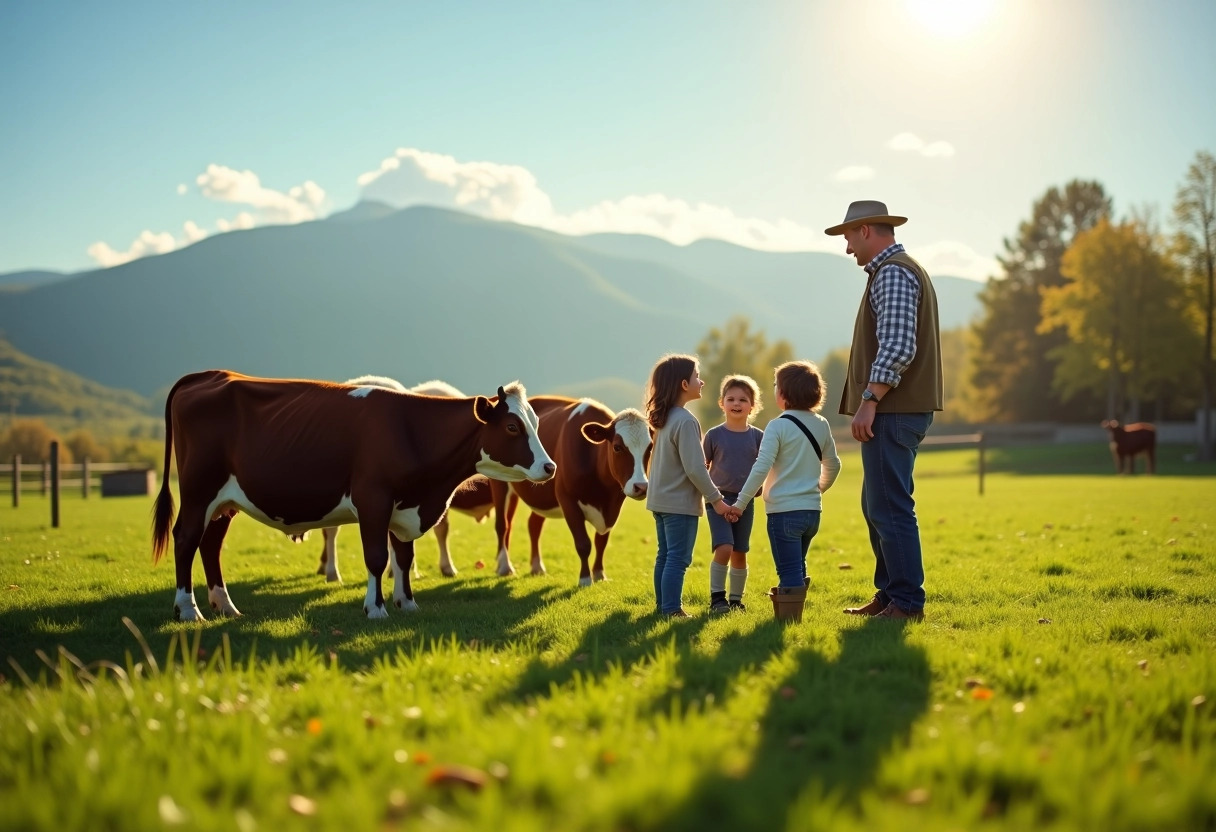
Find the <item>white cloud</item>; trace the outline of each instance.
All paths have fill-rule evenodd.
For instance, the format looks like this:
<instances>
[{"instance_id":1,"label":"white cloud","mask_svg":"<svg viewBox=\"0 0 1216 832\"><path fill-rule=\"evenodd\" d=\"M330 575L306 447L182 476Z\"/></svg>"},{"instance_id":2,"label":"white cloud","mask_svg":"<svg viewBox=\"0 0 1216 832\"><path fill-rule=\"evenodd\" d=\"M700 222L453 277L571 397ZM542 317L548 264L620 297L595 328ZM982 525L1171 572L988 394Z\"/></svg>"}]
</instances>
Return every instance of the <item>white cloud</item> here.
<instances>
[{"instance_id":1,"label":"white cloud","mask_svg":"<svg viewBox=\"0 0 1216 832\"><path fill-rule=\"evenodd\" d=\"M204 196L213 200L248 205L257 211L261 220L266 223L296 223L318 218L325 200L325 191L311 180L284 193L263 186L257 174L250 170L240 171L213 163L195 180Z\"/></svg>"},{"instance_id":2,"label":"white cloud","mask_svg":"<svg viewBox=\"0 0 1216 832\"><path fill-rule=\"evenodd\" d=\"M87 252L103 269L115 266L149 255L166 253L204 238L208 233L191 220L184 223L182 235L179 239L169 231L155 232L144 229L125 251L118 251L102 240L87 247Z\"/></svg>"},{"instance_id":3,"label":"white cloud","mask_svg":"<svg viewBox=\"0 0 1216 832\"><path fill-rule=\"evenodd\" d=\"M854 182L869 181L874 179L876 175L876 171L872 168L867 166L853 165L855 166L848 166L837 171L833 177L834 181L839 182Z\"/></svg>"},{"instance_id":4,"label":"white cloud","mask_svg":"<svg viewBox=\"0 0 1216 832\"><path fill-rule=\"evenodd\" d=\"M487 162L461 162L450 156L401 147L374 170L358 176L363 199L380 201L399 208L423 203L468 211L485 217L536 226L571 235L608 232L648 234L682 245L704 237L721 239L757 249L789 251L830 248L831 243L816 232L783 218L775 221L738 216L727 207L705 203L692 203L660 194L632 195L616 200L606 200L566 215L555 212L549 195L540 188L534 175L524 167Z\"/></svg>"},{"instance_id":5,"label":"white cloud","mask_svg":"<svg viewBox=\"0 0 1216 832\"><path fill-rule=\"evenodd\" d=\"M898 134L888 141L887 147L893 150L901 152L915 152L930 158L948 158L954 156L956 149L948 142L940 140L929 143L909 131Z\"/></svg>"},{"instance_id":6,"label":"white cloud","mask_svg":"<svg viewBox=\"0 0 1216 832\"><path fill-rule=\"evenodd\" d=\"M322 214L326 204L326 192L314 182L306 181L284 193L265 187L253 170L240 171L217 164L211 164L194 180L203 195L211 200L247 205L251 210L240 211L233 219L221 218L216 221L215 230L220 233L249 228L264 224L291 224L316 219ZM107 243L99 241L88 247L87 252L101 267L115 266L148 255L165 253L198 241L208 236L208 231L191 220L184 223L181 237L176 237L170 232L154 232L146 230L124 251L116 250ZM175 189L180 196L186 194L190 188L181 182Z\"/></svg>"},{"instance_id":7,"label":"white cloud","mask_svg":"<svg viewBox=\"0 0 1216 832\"><path fill-rule=\"evenodd\" d=\"M983 281L989 277L1001 274L999 263L992 257L980 255L964 243L956 241L940 241L927 245L917 245L913 254L931 275L947 275Z\"/></svg>"},{"instance_id":8,"label":"white cloud","mask_svg":"<svg viewBox=\"0 0 1216 832\"><path fill-rule=\"evenodd\" d=\"M217 219L216 224L217 230L222 233L234 230L241 230L253 228L257 224L253 215L248 212L240 212L234 219L230 220L223 218Z\"/></svg>"}]
</instances>

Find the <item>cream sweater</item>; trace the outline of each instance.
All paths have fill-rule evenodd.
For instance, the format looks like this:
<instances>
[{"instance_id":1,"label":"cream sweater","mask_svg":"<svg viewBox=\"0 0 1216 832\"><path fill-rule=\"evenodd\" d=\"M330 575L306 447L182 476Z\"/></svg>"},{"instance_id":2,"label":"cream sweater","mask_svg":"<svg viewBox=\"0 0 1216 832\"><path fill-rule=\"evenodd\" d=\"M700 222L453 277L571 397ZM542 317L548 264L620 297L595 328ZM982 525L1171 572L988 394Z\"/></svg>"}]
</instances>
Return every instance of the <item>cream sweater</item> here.
<instances>
[{"instance_id":1,"label":"cream sweater","mask_svg":"<svg viewBox=\"0 0 1216 832\"><path fill-rule=\"evenodd\" d=\"M735 504L743 510L763 485L763 496L768 514L798 510L822 510L821 494L829 488L839 475L841 464L828 421L815 412L800 410L787 412L797 419L815 436L823 452L822 463L805 435L787 419L775 418L766 425L757 458Z\"/></svg>"},{"instance_id":2,"label":"cream sweater","mask_svg":"<svg viewBox=\"0 0 1216 832\"><path fill-rule=\"evenodd\" d=\"M655 435L650 467L646 506L652 512L692 515L700 516L704 511L704 503L716 503L723 497L712 481L706 466L699 423L693 414L681 406L675 406L669 412L667 422Z\"/></svg>"}]
</instances>

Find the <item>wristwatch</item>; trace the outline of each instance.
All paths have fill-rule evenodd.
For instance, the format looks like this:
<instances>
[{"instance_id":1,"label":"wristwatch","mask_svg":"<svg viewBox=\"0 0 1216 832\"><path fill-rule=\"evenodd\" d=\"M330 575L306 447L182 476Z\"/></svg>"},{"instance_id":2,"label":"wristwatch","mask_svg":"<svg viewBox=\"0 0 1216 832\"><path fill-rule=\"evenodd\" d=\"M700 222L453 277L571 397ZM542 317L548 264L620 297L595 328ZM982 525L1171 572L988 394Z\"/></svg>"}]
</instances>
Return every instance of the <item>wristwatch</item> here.
<instances>
[{"instance_id":1,"label":"wristwatch","mask_svg":"<svg viewBox=\"0 0 1216 832\"><path fill-rule=\"evenodd\" d=\"M877 404L881 399L868 388L867 388L862 391L861 398L862 401L872 401Z\"/></svg>"}]
</instances>

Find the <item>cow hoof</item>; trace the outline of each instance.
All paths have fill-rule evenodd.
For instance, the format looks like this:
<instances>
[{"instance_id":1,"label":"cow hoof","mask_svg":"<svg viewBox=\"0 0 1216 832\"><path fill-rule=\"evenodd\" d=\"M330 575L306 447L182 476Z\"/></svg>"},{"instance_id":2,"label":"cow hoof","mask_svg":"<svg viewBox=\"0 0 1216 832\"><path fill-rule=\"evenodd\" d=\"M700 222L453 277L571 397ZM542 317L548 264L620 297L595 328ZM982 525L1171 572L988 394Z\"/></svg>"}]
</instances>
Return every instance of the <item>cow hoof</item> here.
<instances>
[{"instance_id":1,"label":"cow hoof","mask_svg":"<svg viewBox=\"0 0 1216 832\"><path fill-rule=\"evenodd\" d=\"M200 611L197 607L183 607L175 605L174 610L175 619L184 622L200 622L205 620Z\"/></svg>"},{"instance_id":2,"label":"cow hoof","mask_svg":"<svg viewBox=\"0 0 1216 832\"><path fill-rule=\"evenodd\" d=\"M364 609L366 616L370 619L383 619L388 618L388 613L386 608L381 605L369 608L365 605Z\"/></svg>"},{"instance_id":3,"label":"cow hoof","mask_svg":"<svg viewBox=\"0 0 1216 832\"><path fill-rule=\"evenodd\" d=\"M397 608L407 612L414 612L419 609L418 604L412 599L395 599L395 604Z\"/></svg>"},{"instance_id":4,"label":"cow hoof","mask_svg":"<svg viewBox=\"0 0 1216 832\"><path fill-rule=\"evenodd\" d=\"M497 570L498 576L505 577L515 576L516 572L513 566L509 565L505 567L500 566Z\"/></svg>"},{"instance_id":5,"label":"cow hoof","mask_svg":"<svg viewBox=\"0 0 1216 832\"><path fill-rule=\"evenodd\" d=\"M579 587L588 587L592 585L592 579L589 575L584 577L580 577L579 582Z\"/></svg>"},{"instance_id":6,"label":"cow hoof","mask_svg":"<svg viewBox=\"0 0 1216 832\"><path fill-rule=\"evenodd\" d=\"M343 583L340 575L336 573L332 575L327 574L326 577L327 583Z\"/></svg>"},{"instance_id":7,"label":"cow hoof","mask_svg":"<svg viewBox=\"0 0 1216 832\"><path fill-rule=\"evenodd\" d=\"M326 574L326 569L323 560L319 567L316 571L316 574L322 575Z\"/></svg>"},{"instance_id":8,"label":"cow hoof","mask_svg":"<svg viewBox=\"0 0 1216 832\"><path fill-rule=\"evenodd\" d=\"M534 576L541 576L547 574L545 567L541 564L534 564L531 568L531 574Z\"/></svg>"},{"instance_id":9,"label":"cow hoof","mask_svg":"<svg viewBox=\"0 0 1216 832\"><path fill-rule=\"evenodd\" d=\"M228 618L237 618L242 617L242 614L233 606L222 607L212 604L212 609L221 615Z\"/></svg>"},{"instance_id":10,"label":"cow hoof","mask_svg":"<svg viewBox=\"0 0 1216 832\"><path fill-rule=\"evenodd\" d=\"M593 577L592 575L593 582L600 582L608 580L605 575L602 571L593 572Z\"/></svg>"},{"instance_id":11,"label":"cow hoof","mask_svg":"<svg viewBox=\"0 0 1216 832\"><path fill-rule=\"evenodd\" d=\"M448 566L440 569L442 575L446 577L457 577L458 571L454 567Z\"/></svg>"}]
</instances>

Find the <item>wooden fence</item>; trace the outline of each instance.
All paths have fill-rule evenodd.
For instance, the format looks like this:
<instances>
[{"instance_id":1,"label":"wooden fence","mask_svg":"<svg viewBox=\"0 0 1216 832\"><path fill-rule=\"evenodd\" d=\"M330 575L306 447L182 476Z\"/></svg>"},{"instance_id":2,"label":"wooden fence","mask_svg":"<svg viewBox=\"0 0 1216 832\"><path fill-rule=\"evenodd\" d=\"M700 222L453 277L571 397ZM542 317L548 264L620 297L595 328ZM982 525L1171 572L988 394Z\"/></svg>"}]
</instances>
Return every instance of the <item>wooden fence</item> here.
<instances>
[{"instance_id":1,"label":"wooden fence","mask_svg":"<svg viewBox=\"0 0 1216 832\"><path fill-rule=\"evenodd\" d=\"M38 492L50 498L53 527L59 527L59 499L62 487L78 488L83 498L88 498L91 492L100 489L104 497L107 491L107 477L120 487L111 493L149 493L155 484L155 472L145 463L118 462L112 463L92 462L86 457L82 462L63 465L59 463L59 442L51 442L49 459L36 463L23 463L19 455L15 455L10 463L0 465L0 490L6 490L11 496L13 508L19 507L22 493Z\"/></svg>"}]
</instances>

